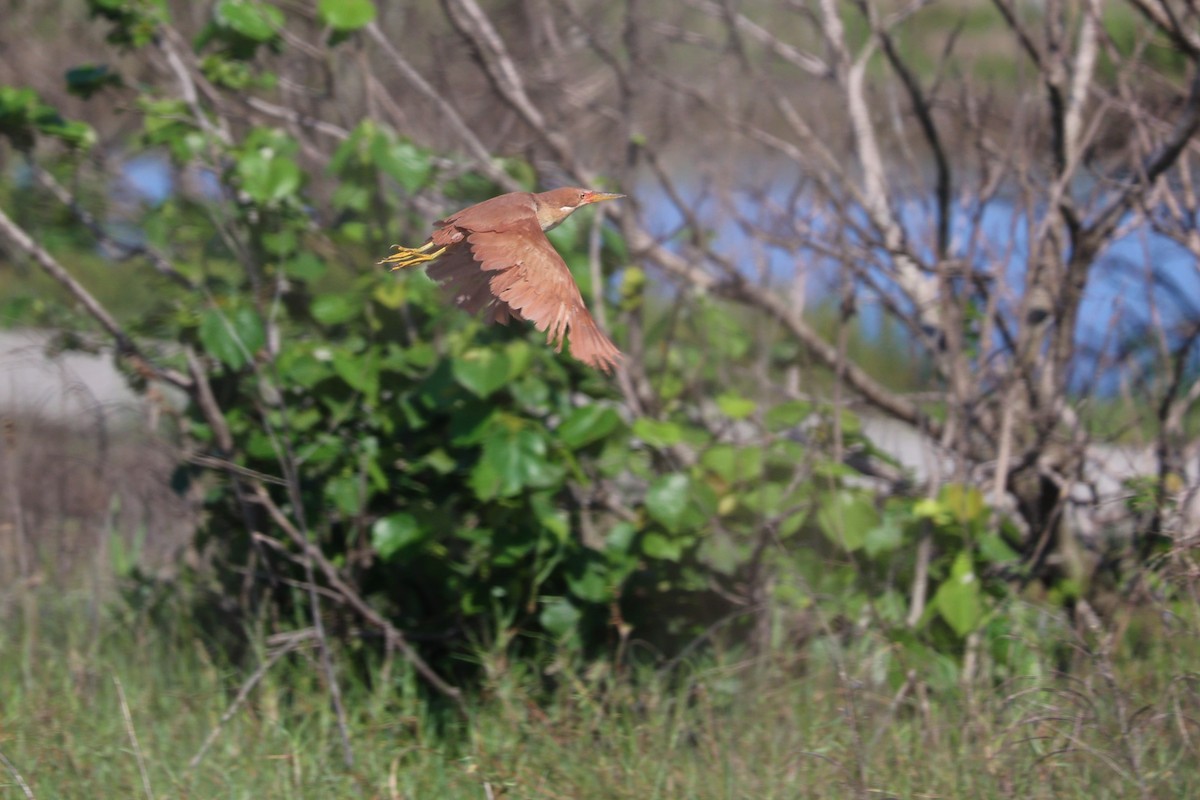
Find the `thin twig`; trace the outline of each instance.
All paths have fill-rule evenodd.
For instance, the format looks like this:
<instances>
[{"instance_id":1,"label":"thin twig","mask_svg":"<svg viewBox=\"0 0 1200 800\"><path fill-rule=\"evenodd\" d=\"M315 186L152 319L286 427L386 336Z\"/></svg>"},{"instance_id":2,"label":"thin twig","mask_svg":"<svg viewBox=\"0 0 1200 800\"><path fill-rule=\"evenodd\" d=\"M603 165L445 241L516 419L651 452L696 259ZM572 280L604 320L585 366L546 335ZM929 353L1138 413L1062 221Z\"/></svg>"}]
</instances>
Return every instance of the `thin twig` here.
<instances>
[{"instance_id":1,"label":"thin twig","mask_svg":"<svg viewBox=\"0 0 1200 800\"><path fill-rule=\"evenodd\" d=\"M20 249L30 255L42 269L64 287L115 340L118 354L128 359L139 371L189 391L192 384L187 377L172 369L156 366L139 348L110 313L84 286L74 279L70 272L0 208L0 231Z\"/></svg>"},{"instance_id":2,"label":"thin twig","mask_svg":"<svg viewBox=\"0 0 1200 800\"><path fill-rule=\"evenodd\" d=\"M35 795L28 784L12 762L7 757L1 750L0 752L0 761L10 773L28 800L35 800Z\"/></svg>"},{"instance_id":3,"label":"thin twig","mask_svg":"<svg viewBox=\"0 0 1200 800\"><path fill-rule=\"evenodd\" d=\"M342 594L348 604L356 610L368 623L381 630L390 641L425 679L440 693L453 701L460 711L465 714L466 710L461 691L448 683L437 674L411 645L403 633L372 607L352 588L342 579L337 569L320 550L307 540L274 501L263 486L259 484L256 488L256 496L275 522L302 551L307 552L332 587Z\"/></svg>"},{"instance_id":4,"label":"thin twig","mask_svg":"<svg viewBox=\"0 0 1200 800\"><path fill-rule=\"evenodd\" d=\"M199 764L222 731L261 680L278 660L307 642L308 638L293 638L271 653L268 657L243 684L235 697L207 736L197 752L188 763L188 770L194 770Z\"/></svg>"},{"instance_id":5,"label":"thin twig","mask_svg":"<svg viewBox=\"0 0 1200 800\"><path fill-rule=\"evenodd\" d=\"M132 718L121 681L118 676L114 675L113 680L117 690L121 710L127 734L130 740L134 753L141 778L144 792L147 800L155 800L144 758L135 731Z\"/></svg>"}]
</instances>

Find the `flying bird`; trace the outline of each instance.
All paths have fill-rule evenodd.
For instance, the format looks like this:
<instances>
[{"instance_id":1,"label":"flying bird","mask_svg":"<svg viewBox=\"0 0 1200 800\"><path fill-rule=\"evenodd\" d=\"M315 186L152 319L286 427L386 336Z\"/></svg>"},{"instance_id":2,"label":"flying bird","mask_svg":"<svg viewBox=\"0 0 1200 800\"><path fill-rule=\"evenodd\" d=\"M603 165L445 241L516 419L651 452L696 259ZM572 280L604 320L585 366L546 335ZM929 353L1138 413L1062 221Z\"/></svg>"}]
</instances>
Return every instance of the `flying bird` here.
<instances>
[{"instance_id":1,"label":"flying bird","mask_svg":"<svg viewBox=\"0 0 1200 800\"><path fill-rule=\"evenodd\" d=\"M620 360L622 354L598 326L584 304L580 291L565 263L545 235L579 208L592 203L620 198L625 195L568 187L539 193L516 192L500 195L462 210L434 223L435 229L429 240L416 249L394 245L396 251L379 263L392 265L393 270L429 262L427 274L448 292L457 306L490 322L506 324L513 318L531 321L539 331L547 332L547 344L556 344L558 353L569 335L571 355L586 365L610 373Z\"/></svg>"}]
</instances>

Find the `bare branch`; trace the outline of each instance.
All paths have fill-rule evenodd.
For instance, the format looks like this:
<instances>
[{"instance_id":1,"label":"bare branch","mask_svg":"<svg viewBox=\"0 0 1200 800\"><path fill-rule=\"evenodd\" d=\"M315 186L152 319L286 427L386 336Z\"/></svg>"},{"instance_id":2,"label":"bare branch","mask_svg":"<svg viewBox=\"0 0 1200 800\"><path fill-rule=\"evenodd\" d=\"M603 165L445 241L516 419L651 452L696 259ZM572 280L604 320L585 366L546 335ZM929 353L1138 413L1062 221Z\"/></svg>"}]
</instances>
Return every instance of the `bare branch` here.
<instances>
[{"instance_id":1,"label":"bare branch","mask_svg":"<svg viewBox=\"0 0 1200 800\"><path fill-rule=\"evenodd\" d=\"M382 631L392 645L399 649L422 677L437 691L455 703L459 710L465 712L461 691L443 680L413 648L403 633L372 607L348 584L342 579L336 567L328 560L320 549L308 541L271 497L264 486L258 485L255 490L259 502L268 512L275 522L301 551L310 557L328 582L365 621Z\"/></svg>"},{"instance_id":2,"label":"bare branch","mask_svg":"<svg viewBox=\"0 0 1200 800\"><path fill-rule=\"evenodd\" d=\"M187 377L172 369L158 366L140 349L114 318L86 288L81 284L47 251L0 208L0 231L17 247L31 256L38 265L68 291L84 308L115 339L118 355L127 359L139 372L187 390L193 385Z\"/></svg>"},{"instance_id":3,"label":"bare branch","mask_svg":"<svg viewBox=\"0 0 1200 800\"><path fill-rule=\"evenodd\" d=\"M406 81L420 94L437 105L444 119L448 123L475 160L478 168L492 180L509 191L517 191L521 188L519 184L494 164L491 155L458 113L421 75L390 42L376 23L372 22L365 29L366 33L377 43Z\"/></svg>"}]
</instances>

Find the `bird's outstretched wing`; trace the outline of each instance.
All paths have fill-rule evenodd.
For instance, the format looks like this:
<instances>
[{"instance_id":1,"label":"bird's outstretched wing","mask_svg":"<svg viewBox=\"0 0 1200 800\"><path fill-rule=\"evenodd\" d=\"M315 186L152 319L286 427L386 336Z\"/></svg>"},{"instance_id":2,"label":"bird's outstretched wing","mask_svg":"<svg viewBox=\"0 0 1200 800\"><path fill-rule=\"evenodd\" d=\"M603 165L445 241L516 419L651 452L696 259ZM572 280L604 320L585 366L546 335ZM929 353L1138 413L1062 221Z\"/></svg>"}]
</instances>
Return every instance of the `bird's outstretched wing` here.
<instances>
[{"instance_id":1,"label":"bird's outstretched wing","mask_svg":"<svg viewBox=\"0 0 1200 800\"><path fill-rule=\"evenodd\" d=\"M510 316L531 321L538 330L547 332L547 341L561 350L564 341L569 337L571 354L580 362L609 373L621 359L620 352L598 327L585 305L569 270L533 218L500 232L474 231L467 236L467 247L454 247L428 269L428 274L450 291L459 306L474 313L483 312L488 321L507 322Z\"/></svg>"}]
</instances>

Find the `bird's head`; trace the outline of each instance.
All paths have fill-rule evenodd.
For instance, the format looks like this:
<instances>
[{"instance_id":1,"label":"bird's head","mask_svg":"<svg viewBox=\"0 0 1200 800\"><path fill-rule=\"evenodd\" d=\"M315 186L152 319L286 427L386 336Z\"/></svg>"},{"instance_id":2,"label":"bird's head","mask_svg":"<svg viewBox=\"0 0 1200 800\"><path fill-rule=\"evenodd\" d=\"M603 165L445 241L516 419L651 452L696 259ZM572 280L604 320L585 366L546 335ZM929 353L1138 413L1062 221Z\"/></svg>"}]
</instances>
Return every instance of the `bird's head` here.
<instances>
[{"instance_id":1,"label":"bird's head","mask_svg":"<svg viewBox=\"0 0 1200 800\"><path fill-rule=\"evenodd\" d=\"M576 187L565 187L536 194L538 218L543 230L549 230L560 223L576 210L586 205L607 200L619 199L626 195L616 193L600 192Z\"/></svg>"}]
</instances>

